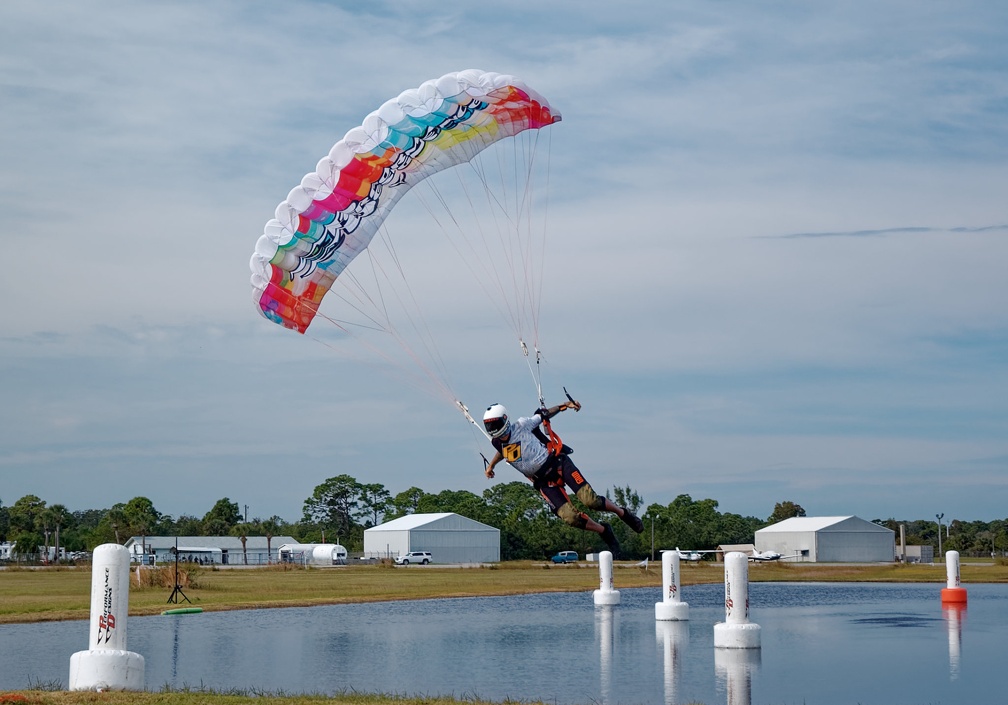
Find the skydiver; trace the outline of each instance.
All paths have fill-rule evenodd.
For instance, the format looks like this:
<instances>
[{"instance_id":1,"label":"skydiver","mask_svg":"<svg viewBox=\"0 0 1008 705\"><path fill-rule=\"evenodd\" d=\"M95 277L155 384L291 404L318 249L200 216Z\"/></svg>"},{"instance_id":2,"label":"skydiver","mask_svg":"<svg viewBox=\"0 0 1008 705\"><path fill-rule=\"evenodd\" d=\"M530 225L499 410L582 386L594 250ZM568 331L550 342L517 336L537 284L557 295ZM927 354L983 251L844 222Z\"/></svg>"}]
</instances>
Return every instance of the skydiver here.
<instances>
[{"instance_id":1,"label":"skydiver","mask_svg":"<svg viewBox=\"0 0 1008 705\"><path fill-rule=\"evenodd\" d=\"M505 406L496 403L487 408L483 418L484 426L497 453L485 468L486 478L493 479L495 466L503 460L527 477L548 503L552 511L568 525L599 534L616 558L621 549L610 524L595 521L575 508L565 490L565 485L573 490L580 501L589 509L607 511L616 514L634 531L639 534L643 531L643 522L626 507L619 507L607 498L598 496L569 457L571 451L550 428L549 420L559 412L571 409L580 410L582 404L572 400L548 409L542 408L530 417L521 417L511 423ZM538 428L544 423L547 434Z\"/></svg>"}]
</instances>

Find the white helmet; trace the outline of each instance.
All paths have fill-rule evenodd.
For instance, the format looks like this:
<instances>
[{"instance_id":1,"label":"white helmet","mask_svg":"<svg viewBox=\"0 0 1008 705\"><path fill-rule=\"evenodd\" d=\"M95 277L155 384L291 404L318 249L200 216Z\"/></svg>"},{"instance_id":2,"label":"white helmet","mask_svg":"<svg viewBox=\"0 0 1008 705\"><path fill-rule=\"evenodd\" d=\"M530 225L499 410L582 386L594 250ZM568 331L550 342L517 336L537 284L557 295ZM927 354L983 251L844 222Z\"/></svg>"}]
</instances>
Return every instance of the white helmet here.
<instances>
[{"instance_id":1,"label":"white helmet","mask_svg":"<svg viewBox=\"0 0 1008 705\"><path fill-rule=\"evenodd\" d=\"M510 425L506 408L502 405L496 403L488 407L483 417L483 422L487 432L491 438L495 439L505 435L510 432Z\"/></svg>"}]
</instances>

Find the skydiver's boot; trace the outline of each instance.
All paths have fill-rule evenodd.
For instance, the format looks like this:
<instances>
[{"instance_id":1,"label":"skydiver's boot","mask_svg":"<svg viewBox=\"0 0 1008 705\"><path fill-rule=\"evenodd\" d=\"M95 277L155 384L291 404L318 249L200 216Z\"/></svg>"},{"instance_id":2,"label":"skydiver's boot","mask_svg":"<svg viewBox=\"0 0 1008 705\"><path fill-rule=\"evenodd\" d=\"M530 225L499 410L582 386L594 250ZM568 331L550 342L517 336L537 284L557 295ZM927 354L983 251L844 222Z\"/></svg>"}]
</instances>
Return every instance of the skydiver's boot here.
<instances>
[{"instance_id":1,"label":"skydiver's boot","mask_svg":"<svg viewBox=\"0 0 1008 705\"><path fill-rule=\"evenodd\" d=\"M622 507L623 515L621 518L635 533L640 534L643 532L644 528L642 520L634 514L626 507Z\"/></svg>"},{"instance_id":2,"label":"skydiver's boot","mask_svg":"<svg viewBox=\"0 0 1008 705\"><path fill-rule=\"evenodd\" d=\"M614 533L610 524L602 522L601 525L604 530L600 535L613 555L614 559L620 559L620 545Z\"/></svg>"}]
</instances>

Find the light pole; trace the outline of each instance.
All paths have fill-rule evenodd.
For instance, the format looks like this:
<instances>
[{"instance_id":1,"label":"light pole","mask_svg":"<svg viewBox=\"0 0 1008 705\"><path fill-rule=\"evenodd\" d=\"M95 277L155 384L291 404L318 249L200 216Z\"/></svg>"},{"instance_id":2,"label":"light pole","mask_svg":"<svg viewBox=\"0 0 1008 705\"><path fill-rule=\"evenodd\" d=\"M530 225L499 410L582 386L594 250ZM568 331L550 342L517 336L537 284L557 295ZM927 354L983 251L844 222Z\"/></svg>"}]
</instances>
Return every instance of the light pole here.
<instances>
[{"instance_id":1,"label":"light pole","mask_svg":"<svg viewBox=\"0 0 1008 705\"><path fill-rule=\"evenodd\" d=\"M650 517L651 521L651 560L654 561L654 516L652 513Z\"/></svg>"},{"instance_id":2,"label":"light pole","mask_svg":"<svg viewBox=\"0 0 1008 705\"><path fill-rule=\"evenodd\" d=\"M941 529L942 527L942 521L944 513L936 514L938 526L938 550L939 558L942 554L942 549L941 551L942 543Z\"/></svg>"}]
</instances>

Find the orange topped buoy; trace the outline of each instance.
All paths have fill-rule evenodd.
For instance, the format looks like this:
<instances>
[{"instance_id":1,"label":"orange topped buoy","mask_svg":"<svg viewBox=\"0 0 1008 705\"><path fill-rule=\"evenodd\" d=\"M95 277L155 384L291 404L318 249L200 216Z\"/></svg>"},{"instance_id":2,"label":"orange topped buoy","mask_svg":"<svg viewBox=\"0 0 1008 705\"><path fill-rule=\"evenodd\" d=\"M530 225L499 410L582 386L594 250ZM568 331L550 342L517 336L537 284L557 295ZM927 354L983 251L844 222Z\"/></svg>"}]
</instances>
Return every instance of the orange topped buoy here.
<instances>
[{"instance_id":1,"label":"orange topped buoy","mask_svg":"<svg viewBox=\"0 0 1008 705\"><path fill-rule=\"evenodd\" d=\"M941 600L943 604L965 604L967 601L967 593L966 589L961 587L960 582L960 557L958 551L947 551L946 556L947 578L947 587L941 590Z\"/></svg>"}]
</instances>

